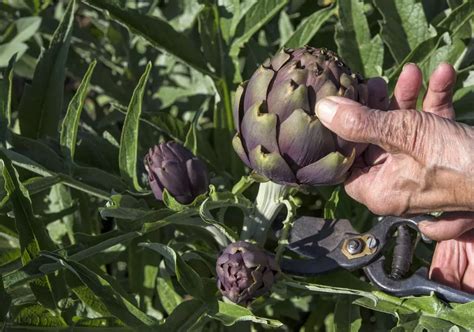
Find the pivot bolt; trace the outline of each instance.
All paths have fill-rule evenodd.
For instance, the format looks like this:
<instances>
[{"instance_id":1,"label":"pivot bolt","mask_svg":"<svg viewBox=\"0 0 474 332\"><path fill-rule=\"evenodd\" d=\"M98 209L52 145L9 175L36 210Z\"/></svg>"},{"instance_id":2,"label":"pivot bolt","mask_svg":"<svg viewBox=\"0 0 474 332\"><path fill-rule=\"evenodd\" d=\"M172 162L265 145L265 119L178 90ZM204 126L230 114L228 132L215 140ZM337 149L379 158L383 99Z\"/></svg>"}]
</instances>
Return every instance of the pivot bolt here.
<instances>
[{"instance_id":1,"label":"pivot bolt","mask_svg":"<svg viewBox=\"0 0 474 332\"><path fill-rule=\"evenodd\" d=\"M362 250L362 244L360 240L356 239L352 239L348 241L347 246L347 251L352 255L360 253Z\"/></svg>"}]
</instances>

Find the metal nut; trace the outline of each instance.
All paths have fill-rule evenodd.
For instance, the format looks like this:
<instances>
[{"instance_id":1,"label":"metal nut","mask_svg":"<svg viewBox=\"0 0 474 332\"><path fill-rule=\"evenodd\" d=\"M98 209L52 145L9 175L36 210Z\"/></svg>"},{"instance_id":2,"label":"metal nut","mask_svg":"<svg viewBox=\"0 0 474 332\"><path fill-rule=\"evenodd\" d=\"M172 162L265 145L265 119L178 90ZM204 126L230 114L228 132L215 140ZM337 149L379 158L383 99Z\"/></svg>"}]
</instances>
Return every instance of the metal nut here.
<instances>
[{"instance_id":1,"label":"metal nut","mask_svg":"<svg viewBox=\"0 0 474 332\"><path fill-rule=\"evenodd\" d=\"M360 253L362 250L362 244L360 240L356 239L351 239L347 244L347 251L352 255Z\"/></svg>"}]
</instances>

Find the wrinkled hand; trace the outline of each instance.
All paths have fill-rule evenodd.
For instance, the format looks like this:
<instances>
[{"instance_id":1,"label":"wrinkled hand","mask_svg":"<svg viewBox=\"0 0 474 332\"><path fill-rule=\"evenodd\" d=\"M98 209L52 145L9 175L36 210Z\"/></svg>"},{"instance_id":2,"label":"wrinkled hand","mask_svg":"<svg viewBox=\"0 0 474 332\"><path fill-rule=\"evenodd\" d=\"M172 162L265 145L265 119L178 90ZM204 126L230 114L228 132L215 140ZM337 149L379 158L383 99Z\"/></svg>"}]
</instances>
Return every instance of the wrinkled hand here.
<instances>
[{"instance_id":1,"label":"wrinkled hand","mask_svg":"<svg viewBox=\"0 0 474 332\"><path fill-rule=\"evenodd\" d=\"M473 128L454 122L454 111L452 103L452 91L455 81L455 71L449 64L441 64L432 75L423 104L423 112L414 111L422 82L421 72L416 65L408 64L401 73L394 92L394 97L390 105L391 113L373 110L342 98L328 98L317 105L317 114L325 125L342 137L352 141L372 143L363 156L357 160L352 173L345 184L348 194L365 205L374 212L381 215L397 215L435 211L474 211L474 132ZM442 219L435 222L423 222L420 226L421 231L431 238L438 241L430 272L431 277L457 288L474 291L474 229L474 212L453 212L443 214ZM369 107L385 110L387 105L386 87L380 79L369 80L370 99Z\"/></svg>"}]
</instances>

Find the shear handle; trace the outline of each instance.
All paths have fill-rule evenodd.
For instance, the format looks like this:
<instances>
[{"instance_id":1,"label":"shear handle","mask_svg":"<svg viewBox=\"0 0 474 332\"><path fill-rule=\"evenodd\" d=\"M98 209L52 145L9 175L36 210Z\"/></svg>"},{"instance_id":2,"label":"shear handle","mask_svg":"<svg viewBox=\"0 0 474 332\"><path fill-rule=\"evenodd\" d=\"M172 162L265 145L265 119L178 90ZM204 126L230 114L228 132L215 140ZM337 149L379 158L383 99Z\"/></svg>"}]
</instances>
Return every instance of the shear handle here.
<instances>
[{"instance_id":1,"label":"shear handle","mask_svg":"<svg viewBox=\"0 0 474 332\"><path fill-rule=\"evenodd\" d=\"M474 301L474 294L467 293L433 281L427 278L428 271L424 267L417 270L414 274L407 278L396 280L389 277L384 270L384 262L385 258L382 255L381 257L368 266L364 267L364 271L373 284L384 291L397 296L429 295L433 291L436 295L448 302L465 303Z\"/></svg>"}]
</instances>

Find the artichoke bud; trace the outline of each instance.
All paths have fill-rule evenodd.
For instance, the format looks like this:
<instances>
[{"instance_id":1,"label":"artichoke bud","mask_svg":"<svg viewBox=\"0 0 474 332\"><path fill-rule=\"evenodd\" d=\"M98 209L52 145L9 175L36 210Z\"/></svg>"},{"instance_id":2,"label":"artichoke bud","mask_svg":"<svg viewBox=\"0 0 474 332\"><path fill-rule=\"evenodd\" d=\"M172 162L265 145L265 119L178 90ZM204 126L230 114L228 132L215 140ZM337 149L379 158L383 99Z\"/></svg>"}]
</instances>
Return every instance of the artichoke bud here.
<instances>
[{"instance_id":1,"label":"artichoke bud","mask_svg":"<svg viewBox=\"0 0 474 332\"><path fill-rule=\"evenodd\" d=\"M260 175L277 183L296 186L312 186L337 184L343 181L355 158L365 150L366 145L346 141L319 124L315 111L316 102L328 96L342 96L366 104L368 91L366 82L360 75L355 73L333 52L326 49L307 46L299 49L285 49L259 67L249 80L241 85L236 93L236 99L234 105L234 119L237 131L233 141L234 148L244 163Z\"/></svg>"},{"instance_id":2,"label":"artichoke bud","mask_svg":"<svg viewBox=\"0 0 474 332\"><path fill-rule=\"evenodd\" d=\"M207 192L209 185L209 178L207 169L204 163L195 156L190 151L180 144L172 141L153 146L144 158L144 162L147 173L150 186L157 200L163 200L163 191L166 189L180 204L188 204L194 201L196 197Z\"/></svg>"},{"instance_id":3,"label":"artichoke bud","mask_svg":"<svg viewBox=\"0 0 474 332\"><path fill-rule=\"evenodd\" d=\"M216 264L218 287L221 293L232 302L240 304L247 304L257 297L265 294L270 290L279 273L279 268L273 257L257 246L244 241L240 241L231 244L225 248L218 258Z\"/></svg>"}]
</instances>

